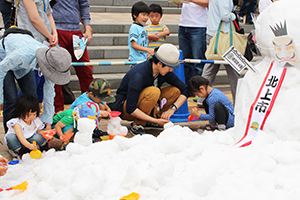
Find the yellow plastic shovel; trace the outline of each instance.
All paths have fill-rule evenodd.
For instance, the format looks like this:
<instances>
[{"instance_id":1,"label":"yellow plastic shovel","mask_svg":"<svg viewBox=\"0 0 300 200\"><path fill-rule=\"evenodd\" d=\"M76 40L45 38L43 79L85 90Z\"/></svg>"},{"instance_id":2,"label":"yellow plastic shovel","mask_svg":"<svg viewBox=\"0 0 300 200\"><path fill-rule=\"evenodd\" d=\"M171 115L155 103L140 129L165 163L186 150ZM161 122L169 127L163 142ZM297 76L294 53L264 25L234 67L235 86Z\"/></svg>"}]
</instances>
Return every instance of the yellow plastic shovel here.
<instances>
[{"instance_id":1,"label":"yellow plastic shovel","mask_svg":"<svg viewBox=\"0 0 300 200\"><path fill-rule=\"evenodd\" d=\"M30 153L30 157L34 159L38 159L41 158L42 154L40 150L32 150ZM33 144L36 145L36 141L33 141Z\"/></svg>"}]
</instances>

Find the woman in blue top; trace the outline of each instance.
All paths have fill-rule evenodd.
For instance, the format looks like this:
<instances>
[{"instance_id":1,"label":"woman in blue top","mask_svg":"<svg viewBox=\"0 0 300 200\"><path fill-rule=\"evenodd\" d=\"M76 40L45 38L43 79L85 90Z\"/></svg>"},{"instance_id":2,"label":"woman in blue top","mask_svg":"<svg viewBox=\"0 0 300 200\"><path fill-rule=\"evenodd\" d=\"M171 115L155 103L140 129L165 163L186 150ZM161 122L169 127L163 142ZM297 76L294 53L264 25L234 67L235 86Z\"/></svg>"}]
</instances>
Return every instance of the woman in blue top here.
<instances>
[{"instance_id":1,"label":"woman in blue top","mask_svg":"<svg viewBox=\"0 0 300 200\"><path fill-rule=\"evenodd\" d=\"M208 80L198 75L191 78L188 84L188 89L190 94L196 95L200 97L205 98L203 105L207 114L202 114L197 111L197 109L192 109L191 114L192 116L196 117L201 120L208 120L212 126L206 126L206 129L211 130L216 129L216 125L219 130L224 130L230 128L234 126L234 108L232 103L227 96L217 89L210 86Z\"/></svg>"}]
</instances>

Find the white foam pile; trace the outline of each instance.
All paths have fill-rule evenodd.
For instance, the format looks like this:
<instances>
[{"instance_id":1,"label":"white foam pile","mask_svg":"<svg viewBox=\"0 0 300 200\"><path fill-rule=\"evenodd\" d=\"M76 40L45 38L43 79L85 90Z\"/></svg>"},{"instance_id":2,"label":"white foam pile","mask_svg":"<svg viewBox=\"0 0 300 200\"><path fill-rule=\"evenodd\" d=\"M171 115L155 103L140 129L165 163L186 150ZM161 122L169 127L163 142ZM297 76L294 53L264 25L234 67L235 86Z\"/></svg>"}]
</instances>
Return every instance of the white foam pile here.
<instances>
[{"instance_id":1,"label":"white foam pile","mask_svg":"<svg viewBox=\"0 0 300 200\"><path fill-rule=\"evenodd\" d=\"M233 148L233 146L244 134L249 111L268 68L272 60L271 53L266 51L272 49L272 39L275 37L269 26L273 26L278 22L286 20L288 33L294 40L299 53L300 38L299 17L300 0L280 0L267 8L258 18L256 23L258 44L264 48L263 52L266 56L264 60L255 67L260 73L248 72L240 85L236 105L236 127L223 132L205 132L201 134L192 131L187 127L167 125L165 130L157 137L150 135L136 136L131 139L117 136L112 140L95 143L86 146L74 143L68 145L66 151L57 152L50 150L43 154L42 158L37 160L31 159L28 154L23 156L23 161L16 165L10 166L6 175L0 178L0 188L6 188L17 185L24 181L28 181L28 188L25 192L10 191L0 192L0 199L15 199L84 200L93 199L102 200L116 200L133 192L139 193L141 200L202 200L280 200L284 199L293 200L300 200L300 141L299 127L300 93L300 65L288 68L286 76L273 108L267 120L263 131L259 131L250 146L243 148Z\"/></svg>"}]
</instances>

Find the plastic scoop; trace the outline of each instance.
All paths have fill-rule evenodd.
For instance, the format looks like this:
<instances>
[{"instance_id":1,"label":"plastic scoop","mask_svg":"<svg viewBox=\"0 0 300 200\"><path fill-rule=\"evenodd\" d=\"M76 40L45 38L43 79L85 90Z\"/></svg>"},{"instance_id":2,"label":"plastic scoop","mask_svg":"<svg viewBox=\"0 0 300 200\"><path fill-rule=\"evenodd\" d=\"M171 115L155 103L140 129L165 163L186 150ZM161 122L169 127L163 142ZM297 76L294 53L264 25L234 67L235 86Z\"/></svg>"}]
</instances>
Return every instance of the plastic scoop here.
<instances>
[{"instance_id":1,"label":"plastic scoop","mask_svg":"<svg viewBox=\"0 0 300 200\"><path fill-rule=\"evenodd\" d=\"M119 116L121 113L122 112L116 111L113 111L109 112L110 116L114 118Z\"/></svg>"},{"instance_id":2,"label":"plastic scoop","mask_svg":"<svg viewBox=\"0 0 300 200\"><path fill-rule=\"evenodd\" d=\"M41 135L46 139L51 140L56 133L56 130L54 129L51 130L42 132Z\"/></svg>"},{"instance_id":3,"label":"plastic scoop","mask_svg":"<svg viewBox=\"0 0 300 200\"><path fill-rule=\"evenodd\" d=\"M188 121L196 120L198 118L191 115L188 116Z\"/></svg>"},{"instance_id":4,"label":"plastic scoop","mask_svg":"<svg viewBox=\"0 0 300 200\"><path fill-rule=\"evenodd\" d=\"M42 155L41 151L39 150L32 150L30 153L30 157L34 159L39 159ZM33 141L33 144L36 145L36 141Z\"/></svg>"},{"instance_id":5,"label":"plastic scoop","mask_svg":"<svg viewBox=\"0 0 300 200\"><path fill-rule=\"evenodd\" d=\"M27 181L25 181L20 184L16 186L14 186L10 188L4 189L0 188L0 192L5 191L14 190L12 189L16 190L20 190L25 191L27 189L27 185L28 185Z\"/></svg>"},{"instance_id":6,"label":"plastic scoop","mask_svg":"<svg viewBox=\"0 0 300 200\"><path fill-rule=\"evenodd\" d=\"M75 134L72 132L66 135L61 136L60 138L63 142L64 141L71 139L71 137Z\"/></svg>"},{"instance_id":7,"label":"plastic scoop","mask_svg":"<svg viewBox=\"0 0 300 200\"><path fill-rule=\"evenodd\" d=\"M134 192L132 192L132 193L128 195L121 198L120 200L138 200L139 198L139 194Z\"/></svg>"},{"instance_id":8,"label":"plastic scoop","mask_svg":"<svg viewBox=\"0 0 300 200\"><path fill-rule=\"evenodd\" d=\"M198 119L199 118L192 116L194 115L189 115L188 117L188 121L190 121ZM196 110L196 108L193 108L193 110Z\"/></svg>"}]
</instances>

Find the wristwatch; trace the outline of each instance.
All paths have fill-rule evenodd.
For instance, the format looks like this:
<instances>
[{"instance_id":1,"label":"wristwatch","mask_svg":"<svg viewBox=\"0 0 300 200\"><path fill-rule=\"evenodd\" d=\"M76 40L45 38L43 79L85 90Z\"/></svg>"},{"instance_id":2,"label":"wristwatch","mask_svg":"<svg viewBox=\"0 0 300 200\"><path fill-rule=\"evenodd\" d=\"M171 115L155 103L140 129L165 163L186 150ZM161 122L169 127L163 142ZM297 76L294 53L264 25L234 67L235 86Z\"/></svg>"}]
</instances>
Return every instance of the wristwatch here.
<instances>
[{"instance_id":1,"label":"wristwatch","mask_svg":"<svg viewBox=\"0 0 300 200\"><path fill-rule=\"evenodd\" d=\"M178 110L177 106L174 104L173 104L169 107L174 110L175 110L176 113Z\"/></svg>"}]
</instances>

